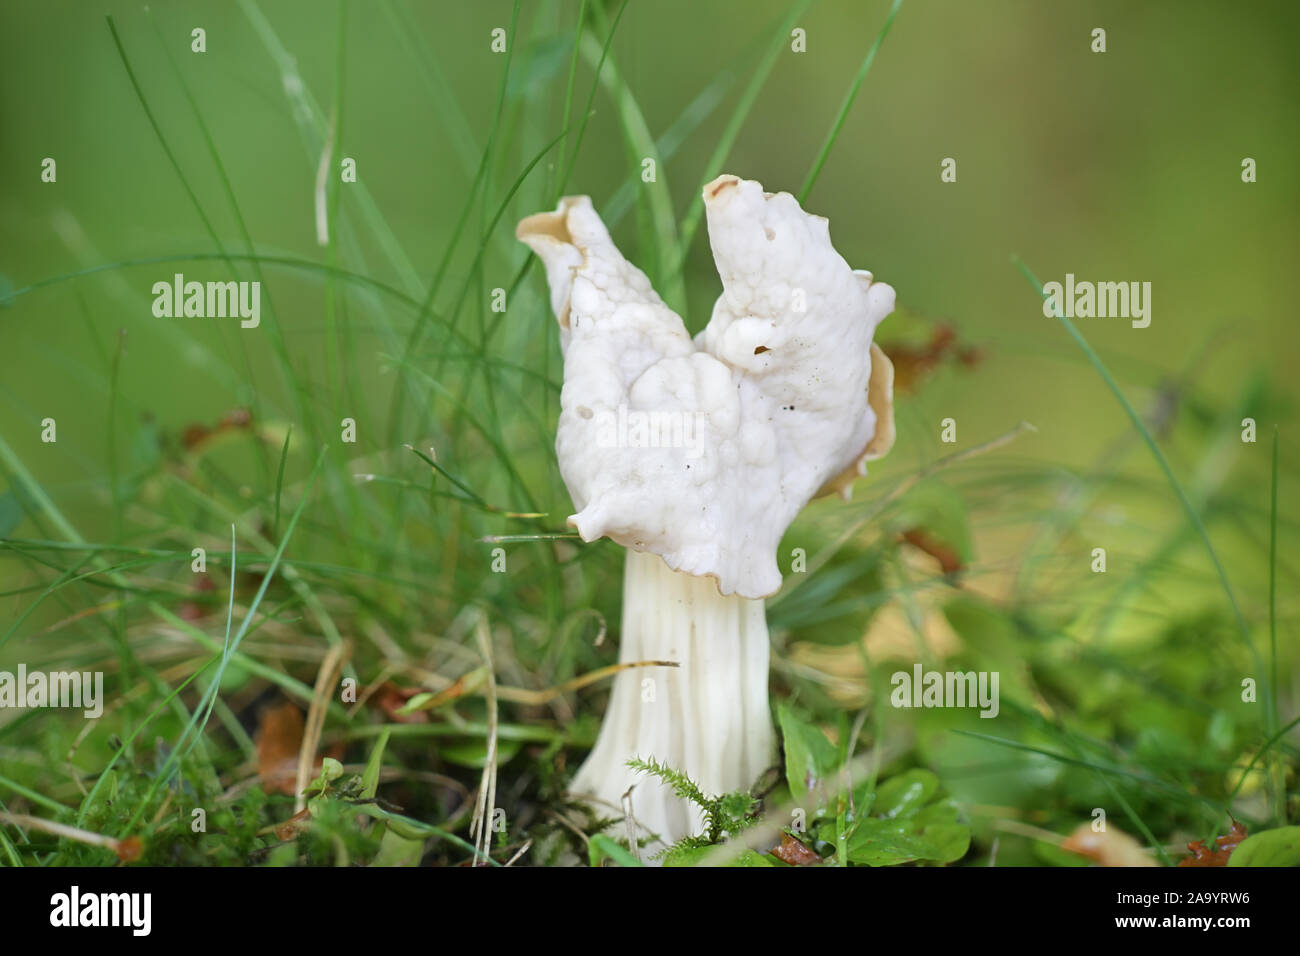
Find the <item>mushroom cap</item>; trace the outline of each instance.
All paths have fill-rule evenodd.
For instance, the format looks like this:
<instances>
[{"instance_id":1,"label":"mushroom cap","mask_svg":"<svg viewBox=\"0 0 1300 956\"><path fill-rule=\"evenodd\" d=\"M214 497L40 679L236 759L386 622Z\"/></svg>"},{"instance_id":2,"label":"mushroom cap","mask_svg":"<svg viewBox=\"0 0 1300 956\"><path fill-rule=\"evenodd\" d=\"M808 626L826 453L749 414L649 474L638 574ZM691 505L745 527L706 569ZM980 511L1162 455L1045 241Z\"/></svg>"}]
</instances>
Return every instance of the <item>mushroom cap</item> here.
<instances>
[{"instance_id":1,"label":"mushroom cap","mask_svg":"<svg viewBox=\"0 0 1300 956\"><path fill-rule=\"evenodd\" d=\"M722 175L703 189L710 241L723 288L707 327L692 341L680 317L661 301L644 274L622 257L587 197L566 197L555 211L527 217L516 232L543 260L561 333L565 369L556 449L562 474L578 511L568 519L585 541L607 536L628 548L657 553L675 570L715 578L721 593L759 599L775 592L782 584L775 553L786 528L811 497L836 490L847 498L852 481L893 444L892 365L872 340L876 325L894 309L894 289L852 269L832 247L827 219L805 213L789 193L766 194L759 183Z\"/></svg>"}]
</instances>

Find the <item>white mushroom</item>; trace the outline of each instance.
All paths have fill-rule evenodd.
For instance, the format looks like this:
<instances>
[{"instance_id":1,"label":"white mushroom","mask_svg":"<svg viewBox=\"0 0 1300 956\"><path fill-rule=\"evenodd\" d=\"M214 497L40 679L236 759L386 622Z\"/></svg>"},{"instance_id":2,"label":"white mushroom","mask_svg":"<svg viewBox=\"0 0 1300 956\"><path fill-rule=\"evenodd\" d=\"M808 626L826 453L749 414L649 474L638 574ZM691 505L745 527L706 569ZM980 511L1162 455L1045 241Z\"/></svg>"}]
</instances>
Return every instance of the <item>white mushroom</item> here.
<instances>
[{"instance_id":1,"label":"white mushroom","mask_svg":"<svg viewBox=\"0 0 1300 956\"><path fill-rule=\"evenodd\" d=\"M566 197L555 211L522 220L516 233L544 262L565 358L557 447L560 469L577 510L568 520L586 542L606 536L627 548L620 660L676 660L678 668L624 670L618 675L596 745L574 778L572 792L610 811L633 784L632 807L638 824L669 843L701 830L700 814L660 783L627 767L630 758L652 759L685 773L709 794L750 788L773 760L768 688L769 643L762 600L781 586L776 550L789 523L812 497L835 490L847 499L852 481L893 444L892 365L872 340L875 327L894 307L894 289L847 265L831 244L827 220L804 212L792 195L764 193L759 183L722 175L704 188L709 236L723 289L706 328L692 341L680 317L663 303L644 274L622 257L587 197Z\"/></svg>"}]
</instances>

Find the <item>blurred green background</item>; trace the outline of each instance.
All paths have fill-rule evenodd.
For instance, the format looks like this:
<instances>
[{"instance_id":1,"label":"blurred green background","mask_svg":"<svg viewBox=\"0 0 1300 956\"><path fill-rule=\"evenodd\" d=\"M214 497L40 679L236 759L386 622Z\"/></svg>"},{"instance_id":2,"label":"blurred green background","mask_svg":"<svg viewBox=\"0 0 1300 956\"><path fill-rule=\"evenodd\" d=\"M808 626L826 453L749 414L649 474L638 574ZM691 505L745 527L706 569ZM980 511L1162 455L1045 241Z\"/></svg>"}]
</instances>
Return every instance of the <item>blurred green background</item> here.
<instances>
[{"instance_id":1,"label":"blurred green background","mask_svg":"<svg viewBox=\"0 0 1300 956\"><path fill-rule=\"evenodd\" d=\"M1256 372L1287 382L1294 340L1287 304L1296 299L1296 60L1291 54L1300 14L1291 3L919 3L905 4L808 204L828 217L845 258L893 284L907 309L953 321L964 337L992 347L977 381L937 382L920 409L908 402L899 413L920 430L886 468L930 457L938 435L933 416L960 413L962 440L993 433L1022 417L1039 427L1016 452L1069 466L1087 462L1123 424L1121 412L1056 324L1045 318L1008 255L1018 253L1043 281L1076 277L1153 282L1153 323L1146 330L1095 318L1081 329L1137 396L1204 353L1196 381L1208 399L1229 401ZM112 12L153 111L218 235L238 250L241 236L169 57L185 72L260 251L318 258L312 202L319 153L306 153L277 66L238 4L167 3L146 14L140 4L6 3L0 99L4 273L15 286L97 264L214 248L128 82L102 13ZM29 295L5 315L5 436L51 483L84 480L103 470L102 417L87 416L104 392L79 295L103 346L120 327L130 336L123 394L173 425L215 417L235 403L278 400L264 330L242 334L227 323L154 320L147 289L167 268L129 268ZM353 6L348 19L340 153L357 159L360 179L419 277L429 276L450 235L492 120L502 62L488 48L492 27L509 25L508 2ZM785 3L630 3L613 50L654 136L666 131L724 69L740 75L658 174L679 213L718 170L702 168ZM799 187L888 4L816 2L799 22L809 36L807 53L781 52L724 168L781 190ZM518 152L501 160L490 194L498 199L523 162L559 129L574 3L527 4L505 130ZM332 4L272 2L261 8L315 99L328 112L336 81L338 13ZM603 202L641 169L627 154L616 109L601 91L569 188ZM280 328L300 364L320 383L325 331L320 283L270 269ZM526 182L487 253L487 286L501 285L525 253L508 239L513 220L535 209L555 156L550 154ZM341 190L341 214L361 256L351 267L400 287L404 278L364 228L351 190ZM688 327L701 327L718 288L701 229L690 258ZM512 304L506 335L511 347L552 332L533 306L534 283ZM370 313L353 316L362 374L378 388ZM57 417L67 439L42 451L34 420ZM197 358L196 340L241 372L224 378ZM40 159L57 158L58 184L40 182ZM208 53L190 53L190 29L207 29ZM1090 29L1107 29L1108 52L1090 53ZM1240 182L1244 156L1258 161L1258 183ZM958 182L940 182L942 158L957 159ZM635 226L627 217L615 234L627 246ZM219 268L179 266L201 281ZM246 349L254 380L231 356ZM582 100L591 68L583 64L576 93Z\"/></svg>"},{"instance_id":2,"label":"blurred green background","mask_svg":"<svg viewBox=\"0 0 1300 956\"><path fill-rule=\"evenodd\" d=\"M400 587L375 599L393 619L437 630L484 594L507 614L536 615L519 668L545 684L605 658L548 644L575 611L592 602L616 621L618 553L605 547L580 587L551 567L542 592L488 578L482 535L527 530L497 515L419 508L399 490L369 493L354 472L428 484L428 469L400 446L437 447L440 463L490 504L548 513L555 530L570 506L552 459L560 355L539 269L512 286L526 260L513 223L553 202L617 4L592 4L574 79L571 132L509 193L518 175L562 128L578 2L527 2L511 40L509 80L490 33L511 23L511 3L105 3L9 1L0 10L0 274L12 299L0 312L0 436L85 540L187 548L187 536L220 550L233 513L265 531L283 434L295 429L283 487L300 490L320 446L329 445L319 492L290 555L436 583L429 598ZM1300 8L1291 2L1076 2L906 0L805 205L828 219L839 252L897 289L900 308L878 333L887 349L914 350L945 323L979 361L943 361L898 397L899 443L857 491L869 497L942 457L1031 422L1037 430L971 463L889 527L941 523L956 495L968 590L1009 606L1027 603L1079 638L1108 627L1140 644L1153 628L1230 612L1214 571L1175 496L1110 391L1013 263L1015 254L1042 280L1150 281L1153 321L1142 330L1121 319L1078 319L1077 325L1148 422L1205 522L1260 649L1266 648L1270 442L1280 427L1279 618L1285 675L1294 664L1296 443L1297 170ZM626 254L661 281L675 250L664 247L663 209L680 223L703 184L725 170L773 189L798 192L891 3L821 0L793 21L806 32L806 53L779 34L790 3L631 2L623 13L564 192L591 194ZM0 555L0 627L10 632L0 662L62 654L60 641L101 640L92 625L70 619L100 592L28 606L52 570ZM259 278L252 261L220 262L215 236L228 253L265 256L262 328L242 331L235 320L153 317L151 285L180 271L189 279ZM185 457L184 431L247 406L264 433L228 443L200 465ZM684 268L687 327L701 329L720 288L701 227ZM409 394L397 382L414 315L445 256L447 269L433 305L469 337L458 347L438 319L427 324L410 357ZM12 460L5 537L59 537L14 480ZM813 506L783 547L818 541L857 512L828 501ZM708 161L769 49L775 57L724 163ZM780 652L817 642L813 618L772 606ZM316 176L333 129L327 181L331 243L317 244ZM1244 665L1239 640L1194 630L1205 648L1233 647L1193 668ZM156 479L173 466L229 511L204 506ZM924 760L961 767L987 755L967 739L955 756L936 744ZM657 182L643 184L641 128L656 141ZM109 13L157 130L143 107L104 15ZM457 229L488 143L483 189ZM1088 571L1093 547L1108 548L1106 579ZM357 445L338 444L338 421L357 419ZM504 317L490 312L491 289L512 289ZM356 159L358 183L339 183L340 158ZM957 445L940 443L940 421L956 418ZM1258 444L1239 441L1245 416L1258 420ZM482 380L463 347L496 363ZM1295 711L1294 679L1284 679L1281 712ZM58 443L40 442L43 418L57 419ZM41 182L42 158L57 159L57 183ZM1257 161L1257 183L1242 183L1242 158ZM206 53L190 52L193 28L206 29ZM956 159L957 182L941 182L940 162ZM1090 52L1095 27L1106 29L1106 53ZM523 561L558 561L525 543ZM926 611L902 601L914 629ZM1199 695L1201 671L1177 686ZM334 274L276 260L327 263ZM206 260L137 263L195 253ZM968 788L968 799L1012 800Z\"/></svg>"}]
</instances>

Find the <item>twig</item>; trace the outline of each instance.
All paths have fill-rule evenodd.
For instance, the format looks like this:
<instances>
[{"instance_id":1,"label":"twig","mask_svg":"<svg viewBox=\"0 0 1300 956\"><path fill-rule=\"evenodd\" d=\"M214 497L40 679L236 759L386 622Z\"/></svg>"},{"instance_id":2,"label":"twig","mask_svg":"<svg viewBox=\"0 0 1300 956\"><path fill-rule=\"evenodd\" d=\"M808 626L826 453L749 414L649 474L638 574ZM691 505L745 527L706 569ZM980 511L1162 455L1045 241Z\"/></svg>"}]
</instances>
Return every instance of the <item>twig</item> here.
<instances>
[{"instance_id":1,"label":"twig","mask_svg":"<svg viewBox=\"0 0 1300 956\"><path fill-rule=\"evenodd\" d=\"M531 838L522 845L516 853L512 855L505 865L507 867L511 866L527 852L531 847L533 842Z\"/></svg>"}]
</instances>

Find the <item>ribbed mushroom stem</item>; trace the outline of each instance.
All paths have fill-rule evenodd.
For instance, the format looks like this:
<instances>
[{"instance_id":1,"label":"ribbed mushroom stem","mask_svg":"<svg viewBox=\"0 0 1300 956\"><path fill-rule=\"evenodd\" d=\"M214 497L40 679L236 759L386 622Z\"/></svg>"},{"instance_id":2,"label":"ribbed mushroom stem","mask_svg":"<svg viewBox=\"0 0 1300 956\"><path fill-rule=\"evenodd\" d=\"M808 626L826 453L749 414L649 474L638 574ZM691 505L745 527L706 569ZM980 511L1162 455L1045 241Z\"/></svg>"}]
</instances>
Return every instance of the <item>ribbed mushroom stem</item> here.
<instances>
[{"instance_id":1,"label":"ribbed mushroom stem","mask_svg":"<svg viewBox=\"0 0 1300 956\"><path fill-rule=\"evenodd\" d=\"M660 780L626 767L631 757L651 758L690 777L707 794L713 795L750 788L772 762L773 733L768 703L769 639L762 600L720 595L714 579L672 571L657 554L629 550L626 557L620 661L666 660L679 662L679 667L632 668L618 673L596 745L576 775L570 790L576 796L592 799L601 815L616 815L630 786L632 811L643 835L657 835L668 844L701 831L703 821L698 809L676 796Z\"/></svg>"}]
</instances>

